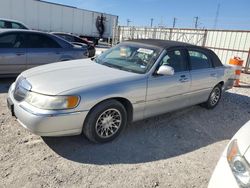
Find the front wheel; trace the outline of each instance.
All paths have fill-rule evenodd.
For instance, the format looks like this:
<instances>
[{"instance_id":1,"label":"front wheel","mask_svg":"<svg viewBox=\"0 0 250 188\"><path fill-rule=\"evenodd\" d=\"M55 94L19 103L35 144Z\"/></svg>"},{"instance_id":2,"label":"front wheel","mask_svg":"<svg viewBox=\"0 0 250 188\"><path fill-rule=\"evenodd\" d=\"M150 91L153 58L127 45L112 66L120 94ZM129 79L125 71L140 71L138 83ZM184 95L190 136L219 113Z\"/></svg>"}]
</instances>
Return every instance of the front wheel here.
<instances>
[{"instance_id":1,"label":"front wheel","mask_svg":"<svg viewBox=\"0 0 250 188\"><path fill-rule=\"evenodd\" d=\"M200 105L208 109L212 109L216 107L219 102L221 98L222 93L222 89L221 85L216 85L218 86L215 86L209 96L208 100L204 103L203 103Z\"/></svg>"},{"instance_id":2,"label":"front wheel","mask_svg":"<svg viewBox=\"0 0 250 188\"><path fill-rule=\"evenodd\" d=\"M119 102L115 100L108 100L110 101L105 101L96 106L93 110L91 110L84 124L83 131L83 132L88 139L93 142L98 143L102 143L114 140L121 132L123 130L127 123L127 114L126 110L123 105Z\"/></svg>"}]
</instances>

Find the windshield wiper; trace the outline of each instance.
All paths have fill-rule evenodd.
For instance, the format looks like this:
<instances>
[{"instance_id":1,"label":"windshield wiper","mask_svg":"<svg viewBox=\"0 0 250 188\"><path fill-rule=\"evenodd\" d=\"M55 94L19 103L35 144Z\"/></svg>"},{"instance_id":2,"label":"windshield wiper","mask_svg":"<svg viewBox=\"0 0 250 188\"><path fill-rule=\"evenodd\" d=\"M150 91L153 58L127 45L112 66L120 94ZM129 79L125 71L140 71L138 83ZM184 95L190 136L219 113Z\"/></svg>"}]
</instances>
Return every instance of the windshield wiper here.
<instances>
[{"instance_id":1,"label":"windshield wiper","mask_svg":"<svg viewBox=\"0 0 250 188\"><path fill-rule=\"evenodd\" d=\"M106 62L102 63L102 64L111 68L115 68L118 69L123 70L122 67L121 67L117 65L107 63L109 62Z\"/></svg>"},{"instance_id":2,"label":"windshield wiper","mask_svg":"<svg viewBox=\"0 0 250 188\"><path fill-rule=\"evenodd\" d=\"M132 69L127 69L123 67L117 65L106 63L108 62L104 62L103 65L108 66L108 67L117 69L129 72L135 73L139 73L139 72L131 70Z\"/></svg>"}]
</instances>

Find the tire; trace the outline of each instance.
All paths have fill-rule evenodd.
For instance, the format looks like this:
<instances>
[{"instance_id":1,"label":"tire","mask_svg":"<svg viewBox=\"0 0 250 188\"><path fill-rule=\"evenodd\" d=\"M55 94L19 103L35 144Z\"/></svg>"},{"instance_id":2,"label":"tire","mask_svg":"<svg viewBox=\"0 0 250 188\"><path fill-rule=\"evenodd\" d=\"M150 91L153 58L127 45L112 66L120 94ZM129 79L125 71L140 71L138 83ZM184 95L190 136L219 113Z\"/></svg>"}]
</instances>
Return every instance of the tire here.
<instances>
[{"instance_id":1,"label":"tire","mask_svg":"<svg viewBox=\"0 0 250 188\"><path fill-rule=\"evenodd\" d=\"M207 109L211 109L215 108L218 104L221 98L222 92L222 87L219 83L219 85L216 85L213 89L209 96L208 100L206 102L201 104L201 106L207 108Z\"/></svg>"},{"instance_id":2,"label":"tire","mask_svg":"<svg viewBox=\"0 0 250 188\"><path fill-rule=\"evenodd\" d=\"M127 124L127 113L125 107L119 102L115 100L109 100L103 102L99 104L91 110L85 121L83 128L83 132L86 137L91 141L95 143L103 143L111 141L118 137Z\"/></svg>"}]
</instances>

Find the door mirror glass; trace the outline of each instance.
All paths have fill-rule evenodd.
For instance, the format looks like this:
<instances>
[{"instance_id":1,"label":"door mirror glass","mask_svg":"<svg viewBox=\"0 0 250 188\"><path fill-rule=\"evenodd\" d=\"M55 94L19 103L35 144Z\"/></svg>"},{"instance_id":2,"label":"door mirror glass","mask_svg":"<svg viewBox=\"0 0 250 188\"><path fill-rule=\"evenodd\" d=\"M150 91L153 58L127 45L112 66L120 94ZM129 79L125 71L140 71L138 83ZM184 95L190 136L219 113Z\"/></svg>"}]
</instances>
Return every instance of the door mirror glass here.
<instances>
[{"instance_id":1,"label":"door mirror glass","mask_svg":"<svg viewBox=\"0 0 250 188\"><path fill-rule=\"evenodd\" d=\"M157 74L162 75L167 75L171 76L174 75L174 69L170 66L166 65L162 65L162 67L161 65L157 72Z\"/></svg>"}]
</instances>

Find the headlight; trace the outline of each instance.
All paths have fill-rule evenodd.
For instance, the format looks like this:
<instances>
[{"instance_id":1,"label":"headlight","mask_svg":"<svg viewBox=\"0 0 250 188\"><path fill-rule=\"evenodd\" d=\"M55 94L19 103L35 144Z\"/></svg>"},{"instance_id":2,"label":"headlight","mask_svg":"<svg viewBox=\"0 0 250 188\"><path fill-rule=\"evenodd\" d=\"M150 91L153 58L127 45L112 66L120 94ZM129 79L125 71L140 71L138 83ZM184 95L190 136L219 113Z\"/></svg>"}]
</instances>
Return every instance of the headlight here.
<instances>
[{"instance_id":1,"label":"headlight","mask_svg":"<svg viewBox=\"0 0 250 188\"><path fill-rule=\"evenodd\" d=\"M31 84L24 78L25 77L19 76L16 81L15 84L14 93L14 97L18 102L19 100L19 102L24 100L27 94L28 91L29 93L29 89L30 91L32 87Z\"/></svg>"},{"instance_id":2,"label":"headlight","mask_svg":"<svg viewBox=\"0 0 250 188\"><path fill-rule=\"evenodd\" d=\"M40 94L32 92L28 92L26 97L25 100L28 103L38 108L48 110L58 110L71 109L77 107L80 101L80 97L78 96L52 96Z\"/></svg>"},{"instance_id":3,"label":"headlight","mask_svg":"<svg viewBox=\"0 0 250 188\"><path fill-rule=\"evenodd\" d=\"M237 141L238 140L233 140L230 144L228 148L227 155L227 159L233 173L237 181L240 186L245 188L250 187L250 168L248 163L244 157L241 154L238 148Z\"/></svg>"}]
</instances>

